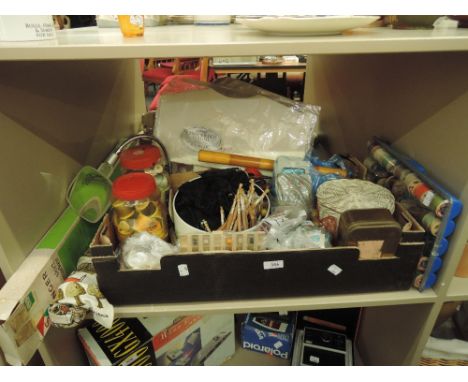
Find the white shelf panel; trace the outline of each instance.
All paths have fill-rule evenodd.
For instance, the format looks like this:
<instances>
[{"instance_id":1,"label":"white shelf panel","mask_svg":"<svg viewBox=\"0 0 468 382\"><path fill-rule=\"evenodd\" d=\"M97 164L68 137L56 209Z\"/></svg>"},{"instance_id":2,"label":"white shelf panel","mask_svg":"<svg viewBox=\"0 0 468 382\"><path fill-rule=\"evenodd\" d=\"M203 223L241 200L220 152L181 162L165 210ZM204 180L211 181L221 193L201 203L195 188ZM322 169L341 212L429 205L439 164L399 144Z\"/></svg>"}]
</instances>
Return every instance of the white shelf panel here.
<instances>
[{"instance_id":1,"label":"white shelf panel","mask_svg":"<svg viewBox=\"0 0 468 382\"><path fill-rule=\"evenodd\" d=\"M468 278L453 277L450 283L445 299L447 301L459 301L468 300Z\"/></svg>"},{"instance_id":2,"label":"white shelf panel","mask_svg":"<svg viewBox=\"0 0 468 382\"><path fill-rule=\"evenodd\" d=\"M227 301L180 303L139 305L115 306L115 317L122 317L149 316L171 314L185 314L236 313L261 312L276 311L294 311L314 309L324 309L358 307L431 303L436 301L437 297L433 290L428 290L421 293L414 289L406 291L354 294L330 296L299 297L287 298L240 300Z\"/></svg>"},{"instance_id":3,"label":"white shelf panel","mask_svg":"<svg viewBox=\"0 0 468 382\"><path fill-rule=\"evenodd\" d=\"M146 28L144 36L136 38L124 38L118 28L99 28L95 27L81 28L58 31L56 40L29 42L0 42L0 60L75 60L155 57L204 56L228 56L286 54L339 54L362 53L417 52L455 51L468 50L468 29L456 29L444 31L432 30L394 30L390 28L362 28L349 31L342 35L299 37L269 35L237 24L225 26L174 25Z\"/></svg>"}]
</instances>

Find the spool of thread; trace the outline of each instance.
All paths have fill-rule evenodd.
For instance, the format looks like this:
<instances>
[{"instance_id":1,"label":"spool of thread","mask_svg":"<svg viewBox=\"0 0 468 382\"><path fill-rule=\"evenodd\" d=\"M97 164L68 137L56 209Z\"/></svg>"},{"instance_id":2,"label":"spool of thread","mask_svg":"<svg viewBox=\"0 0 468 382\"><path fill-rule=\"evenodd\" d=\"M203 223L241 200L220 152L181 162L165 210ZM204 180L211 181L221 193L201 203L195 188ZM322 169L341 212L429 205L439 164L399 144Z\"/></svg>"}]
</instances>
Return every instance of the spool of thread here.
<instances>
[{"instance_id":1,"label":"spool of thread","mask_svg":"<svg viewBox=\"0 0 468 382\"><path fill-rule=\"evenodd\" d=\"M447 208L449 204L449 201L444 199L439 195L435 194L430 204L430 208L435 211L436 215L440 217L443 217L446 212Z\"/></svg>"},{"instance_id":2,"label":"spool of thread","mask_svg":"<svg viewBox=\"0 0 468 382\"><path fill-rule=\"evenodd\" d=\"M405 177L409 172L410 171L403 166L404 165L398 164L394 169L394 175L400 179L404 179L404 175Z\"/></svg>"},{"instance_id":3,"label":"spool of thread","mask_svg":"<svg viewBox=\"0 0 468 382\"><path fill-rule=\"evenodd\" d=\"M434 236L438 234L441 224L441 220L436 217L433 212L419 206L417 202L409 199L400 200L400 204L409 211L410 214L423 226L425 230L429 232Z\"/></svg>"},{"instance_id":4,"label":"spool of thread","mask_svg":"<svg viewBox=\"0 0 468 382\"><path fill-rule=\"evenodd\" d=\"M423 182L414 174L412 173L408 173L404 178L403 180L407 187L410 193L412 193L414 196L413 192L414 188Z\"/></svg>"},{"instance_id":5,"label":"spool of thread","mask_svg":"<svg viewBox=\"0 0 468 382\"><path fill-rule=\"evenodd\" d=\"M413 189L413 193L412 193L418 200L422 201L429 191L430 192L432 191L423 183L419 183L421 184L417 184ZM429 204L423 203L424 205L429 206Z\"/></svg>"},{"instance_id":6,"label":"spool of thread","mask_svg":"<svg viewBox=\"0 0 468 382\"><path fill-rule=\"evenodd\" d=\"M374 159L389 172L393 173L394 169L397 165L397 161L378 145L376 145L371 148L371 153Z\"/></svg>"},{"instance_id":7,"label":"spool of thread","mask_svg":"<svg viewBox=\"0 0 468 382\"><path fill-rule=\"evenodd\" d=\"M397 179L392 184L390 189L396 200L400 200L408 196L408 192L406 186L404 182L398 179Z\"/></svg>"},{"instance_id":8,"label":"spool of thread","mask_svg":"<svg viewBox=\"0 0 468 382\"><path fill-rule=\"evenodd\" d=\"M424 228L430 232L433 236L437 236L438 233L441 225L441 221L431 212L427 212L422 218L421 222Z\"/></svg>"}]
</instances>

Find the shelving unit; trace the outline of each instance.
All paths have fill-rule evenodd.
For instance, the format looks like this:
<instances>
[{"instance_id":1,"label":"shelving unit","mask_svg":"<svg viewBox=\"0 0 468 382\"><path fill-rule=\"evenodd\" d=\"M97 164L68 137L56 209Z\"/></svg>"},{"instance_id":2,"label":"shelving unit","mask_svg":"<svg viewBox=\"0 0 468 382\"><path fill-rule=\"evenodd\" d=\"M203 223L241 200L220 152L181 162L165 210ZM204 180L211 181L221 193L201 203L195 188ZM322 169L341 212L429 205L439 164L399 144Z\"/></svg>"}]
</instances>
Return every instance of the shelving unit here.
<instances>
[{"instance_id":1,"label":"shelving unit","mask_svg":"<svg viewBox=\"0 0 468 382\"><path fill-rule=\"evenodd\" d=\"M468 131L461 122L468 120L468 30L433 31L395 30L384 28L363 28L338 36L306 37L285 37L271 36L236 25L211 27L187 25L148 28L143 38L123 39L119 30L90 28L60 31L56 41L0 43L0 121L1 131L0 150L6 160L0 162L0 173L5 180L0 191L0 268L8 279L65 207L65 190L78 169L85 164L97 166L119 139L136 131L139 117L145 110L143 87L136 58L153 57L228 56L308 54L304 102L321 105L320 130L329 137L333 152L349 152L361 157L366 153L365 142L373 135L383 136L422 164L467 206L468 202L468 149ZM357 346L364 365L417 364L441 307L445 301L468 298L468 280L452 279L468 235L467 209L457 220L457 230L451 239L449 252L444 256L444 266L434 288L423 293L412 290L402 292L302 297L296 298L116 307L117 316L151 315L186 313L234 312L365 307ZM65 364L81 361L63 359L63 345L74 341L73 337L55 329L40 350L47 364Z\"/></svg>"},{"instance_id":2,"label":"shelving unit","mask_svg":"<svg viewBox=\"0 0 468 382\"><path fill-rule=\"evenodd\" d=\"M468 278L453 277L450 283L450 285L447 291L446 298L447 301L461 301L468 300Z\"/></svg>"},{"instance_id":3,"label":"shelving unit","mask_svg":"<svg viewBox=\"0 0 468 382\"><path fill-rule=\"evenodd\" d=\"M406 291L398 292L390 292L359 294L346 294L333 296L300 297L276 299L260 299L194 303L161 304L153 305L139 305L119 306L115 308L115 315L121 317L148 316L165 314L169 313L174 314L186 314L203 313L203 314L227 312L234 313L262 312L281 311L295 311L306 310L313 306L316 309L329 309L338 307L343 308L395 305L432 303L437 300L437 296L431 289L421 293L414 289Z\"/></svg>"}]
</instances>

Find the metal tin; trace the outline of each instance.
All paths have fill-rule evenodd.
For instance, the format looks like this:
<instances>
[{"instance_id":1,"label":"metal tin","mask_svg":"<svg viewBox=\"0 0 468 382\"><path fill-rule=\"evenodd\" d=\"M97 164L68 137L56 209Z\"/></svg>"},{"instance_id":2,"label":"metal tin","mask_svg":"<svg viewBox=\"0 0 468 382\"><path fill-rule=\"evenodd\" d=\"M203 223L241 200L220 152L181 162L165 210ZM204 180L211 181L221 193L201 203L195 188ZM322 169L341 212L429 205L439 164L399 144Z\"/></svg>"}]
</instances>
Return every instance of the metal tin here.
<instances>
[{"instance_id":1,"label":"metal tin","mask_svg":"<svg viewBox=\"0 0 468 382\"><path fill-rule=\"evenodd\" d=\"M401 226L393 217L387 209L364 209L360 210L350 210L346 211L341 215L338 230L338 244L344 246L357 246L361 251L360 259L377 259L394 256L401 239Z\"/></svg>"}]
</instances>

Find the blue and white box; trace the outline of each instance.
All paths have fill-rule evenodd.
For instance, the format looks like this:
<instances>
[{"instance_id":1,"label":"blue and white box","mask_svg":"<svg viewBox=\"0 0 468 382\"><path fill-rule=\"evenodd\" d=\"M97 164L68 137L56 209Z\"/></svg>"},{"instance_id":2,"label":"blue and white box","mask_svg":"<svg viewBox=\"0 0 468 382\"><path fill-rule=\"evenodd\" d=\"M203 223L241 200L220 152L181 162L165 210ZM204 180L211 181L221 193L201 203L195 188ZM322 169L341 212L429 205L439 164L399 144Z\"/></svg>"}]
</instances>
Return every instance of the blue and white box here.
<instances>
[{"instance_id":1,"label":"blue and white box","mask_svg":"<svg viewBox=\"0 0 468 382\"><path fill-rule=\"evenodd\" d=\"M241 339L243 348L272 355L280 358L287 359L291 358L295 327L296 315L292 313L284 316L271 314L248 314L241 328Z\"/></svg>"}]
</instances>

